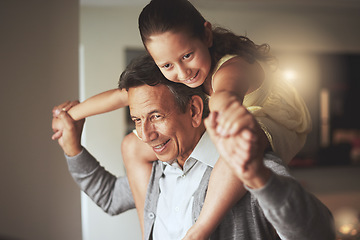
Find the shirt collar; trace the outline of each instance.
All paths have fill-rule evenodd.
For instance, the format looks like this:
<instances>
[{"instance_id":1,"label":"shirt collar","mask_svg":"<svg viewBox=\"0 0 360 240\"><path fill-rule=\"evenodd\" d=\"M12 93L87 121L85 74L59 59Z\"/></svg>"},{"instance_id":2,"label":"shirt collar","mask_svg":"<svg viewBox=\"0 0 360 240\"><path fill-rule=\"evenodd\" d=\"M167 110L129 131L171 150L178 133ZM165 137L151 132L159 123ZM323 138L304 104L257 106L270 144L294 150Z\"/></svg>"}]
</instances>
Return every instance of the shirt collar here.
<instances>
[{"instance_id":1,"label":"shirt collar","mask_svg":"<svg viewBox=\"0 0 360 240\"><path fill-rule=\"evenodd\" d=\"M210 138L209 134L205 131L193 151L190 155L186 162L191 158L193 158L213 168L219 157L220 156L215 146ZM163 162L165 168L165 165L171 165L177 160L172 160L167 162Z\"/></svg>"},{"instance_id":2,"label":"shirt collar","mask_svg":"<svg viewBox=\"0 0 360 240\"><path fill-rule=\"evenodd\" d=\"M193 151L189 157L195 158L197 160L213 168L215 164L219 157L219 154L215 146L211 140L209 135L206 130L200 140Z\"/></svg>"}]
</instances>

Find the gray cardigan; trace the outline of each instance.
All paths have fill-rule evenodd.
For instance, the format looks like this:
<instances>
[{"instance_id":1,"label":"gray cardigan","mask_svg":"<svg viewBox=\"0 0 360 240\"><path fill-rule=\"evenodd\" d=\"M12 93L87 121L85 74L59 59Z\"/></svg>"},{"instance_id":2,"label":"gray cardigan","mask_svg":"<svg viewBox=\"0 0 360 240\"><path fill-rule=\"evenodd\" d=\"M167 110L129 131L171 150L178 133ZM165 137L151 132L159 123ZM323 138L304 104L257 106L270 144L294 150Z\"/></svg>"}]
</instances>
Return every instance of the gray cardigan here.
<instances>
[{"instance_id":1,"label":"gray cardigan","mask_svg":"<svg viewBox=\"0 0 360 240\"><path fill-rule=\"evenodd\" d=\"M274 174L264 188L256 190L249 189L246 194L227 214L212 235L211 239L225 240L230 239L262 239L269 240L273 239L306 240L335 240L335 234L332 215L328 209L316 198L301 187L299 183L292 178L280 159L271 153L267 153L264 159L266 166L272 170ZM83 191L101 208L110 215L116 215L135 207L134 202L127 178L114 176L99 165L95 158L85 149L76 157L66 157L71 175ZM156 216L157 203L159 192L159 179L162 175L163 165L160 161L154 162L146 198L144 220L144 239L152 239L151 233ZM193 211L193 218L195 222L201 210L205 197L209 179L212 168L208 167L194 196Z\"/></svg>"}]
</instances>

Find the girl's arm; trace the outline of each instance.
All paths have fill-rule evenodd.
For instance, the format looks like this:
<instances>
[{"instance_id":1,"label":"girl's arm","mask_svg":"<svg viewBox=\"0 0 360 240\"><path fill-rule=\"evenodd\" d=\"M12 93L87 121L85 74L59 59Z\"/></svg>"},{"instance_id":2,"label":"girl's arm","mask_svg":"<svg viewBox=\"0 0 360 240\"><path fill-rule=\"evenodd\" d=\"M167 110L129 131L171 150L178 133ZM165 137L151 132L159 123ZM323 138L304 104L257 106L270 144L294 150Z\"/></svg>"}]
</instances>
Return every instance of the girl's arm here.
<instances>
[{"instance_id":1,"label":"girl's arm","mask_svg":"<svg viewBox=\"0 0 360 240\"><path fill-rule=\"evenodd\" d=\"M211 111L218 112L228 107L231 102L225 97L233 97L232 100L236 100L242 102L245 95L248 90L249 86L249 75L250 65L239 57L236 57L229 60L222 65L218 70L214 76L212 80L212 86L213 93L211 94L210 103L209 101Z\"/></svg>"},{"instance_id":2,"label":"girl's arm","mask_svg":"<svg viewBox=\"0 0 360 240\"><path fill-rule=\"evenodd\" d=\"M128 106L128 101L127 90L113 89L101 93L89 98L86 100L74 106L69 106L69 104L64 103L54 108L53 112L55 116L62 110L68 111L69 115L75 120L79 120L87 117L112 111L123 107Z\"/></svg>"},{"instance_id":3,"label":"girl's arm","mask_svg":"<svg viewBox=\"0 0 360 240\"><path fill-rule=\"evenodd\" d=\"M57 118L61 111L65 111L76 121L90 116L99 114L115 110L128 105L128 101L127 90L113 89L96 95L88 99L81 103L77 101L70 102L70 101L65 102L53 108L53 120L52 122L53 126L57 126L54 128L54 133L52 136L53 140L60 138L62 134L62 127Z\"/></svg>"},{"instance_id":4,"label":"girl's arm","mask_svg":"<svg viewBox=\"0 0 360 240\"><path fill-rule=\"evenodd\" d=\"M235 134L241 130L238 123L239 117L242 113L238 111L242 104L245 94L246 94L254 90L260 86L264 77L264 73L260 65L257 63L250 64L240 57L236 57L224 63L216 73L212 81L212 87L213 91L209 102L210 112L219 112L217 132L223 136L227 136Z\"/></svg>"}]
</instances>

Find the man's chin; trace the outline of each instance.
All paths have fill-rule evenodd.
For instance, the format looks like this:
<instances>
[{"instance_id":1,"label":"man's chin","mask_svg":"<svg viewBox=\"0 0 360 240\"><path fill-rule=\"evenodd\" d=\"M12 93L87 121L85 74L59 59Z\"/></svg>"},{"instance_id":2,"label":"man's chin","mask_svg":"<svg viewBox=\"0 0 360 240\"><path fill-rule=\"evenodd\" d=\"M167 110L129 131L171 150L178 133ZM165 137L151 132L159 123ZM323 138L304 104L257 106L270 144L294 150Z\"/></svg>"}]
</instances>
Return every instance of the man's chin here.
<instances>
[{"instance_id":1,"label":"man's chin","mask_svg":"<svg viewBox=\"0 0 360 240\"><path fill-rule=\"evenodd\" d=\"M168 159L163 157L163 156L156 155L158 160L162 161L163 162L168 162L169 160Z\"/></svg>"},{"instance_id":2,"label":"man's chin","mask_svg":"<svg viewBox=\"0 0 360 240\"><path fill-rule=\"evenodd\" d=\"M163 162L168 162L176 158L174 157L170 157L156 154L158 160L162 161Z\"/></svg>"}]
</instances>

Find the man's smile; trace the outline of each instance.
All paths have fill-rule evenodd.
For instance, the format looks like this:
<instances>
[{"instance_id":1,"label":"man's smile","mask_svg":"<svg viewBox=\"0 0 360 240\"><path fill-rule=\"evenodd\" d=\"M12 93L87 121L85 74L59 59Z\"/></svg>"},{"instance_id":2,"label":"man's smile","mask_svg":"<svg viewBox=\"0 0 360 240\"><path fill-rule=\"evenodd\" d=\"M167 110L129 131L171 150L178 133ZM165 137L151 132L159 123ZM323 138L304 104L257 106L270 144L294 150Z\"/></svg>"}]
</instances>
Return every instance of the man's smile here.
<instances>
[{"instance_id":1,"label":"man's smile","mask_svg":"<svg viewBox=\"0 0 360 240\"><path fill-rule=\"evenodd\" d=\"M169 138L168 140L163 143L156 145L152 147L155 152L158 153L162 151L165 147L166 145L170 140Z\"/></svg>"}]
</instances>

